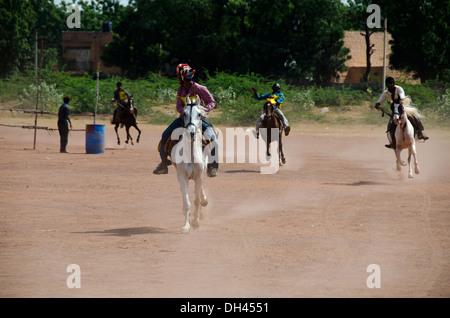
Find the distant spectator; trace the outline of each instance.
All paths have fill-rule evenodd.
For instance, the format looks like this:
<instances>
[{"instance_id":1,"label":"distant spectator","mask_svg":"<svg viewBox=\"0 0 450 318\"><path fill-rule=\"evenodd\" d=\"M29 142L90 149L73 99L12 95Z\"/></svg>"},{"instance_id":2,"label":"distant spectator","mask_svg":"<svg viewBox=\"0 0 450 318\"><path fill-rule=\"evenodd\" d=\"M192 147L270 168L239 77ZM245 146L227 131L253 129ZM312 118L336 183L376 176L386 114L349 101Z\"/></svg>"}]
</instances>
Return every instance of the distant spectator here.
<instances>
[{"instance_id":1,"label":"distant spectator","mask_svg":"<svg viewBox=\"0 0 450 318\"><path fill-rule=\"evenodd\" d=\"M58 114L58 128L60 136L60 152L63 153L69 153L66 149L67 144L68 142L69 126L70 124L70 129L72 129L72 124L70 118L70 111L69 106L70 98L66 96L66 97L63 98L63 104L60 106Z\"/></svg>"}]
</instances>

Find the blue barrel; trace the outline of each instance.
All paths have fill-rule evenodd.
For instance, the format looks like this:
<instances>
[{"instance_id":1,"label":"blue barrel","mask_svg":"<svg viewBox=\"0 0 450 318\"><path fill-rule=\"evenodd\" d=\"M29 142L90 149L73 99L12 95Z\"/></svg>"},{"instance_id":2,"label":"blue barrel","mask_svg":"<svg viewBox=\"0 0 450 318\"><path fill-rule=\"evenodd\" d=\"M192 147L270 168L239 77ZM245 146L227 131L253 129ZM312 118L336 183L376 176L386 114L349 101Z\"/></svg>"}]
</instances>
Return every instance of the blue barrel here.
<instances>
[{"instance_id":1,"label":"blue barrel","mask_svg":"<svg viewBox=\"0 0 450 318\"><path fill-rule=\"evenodd\" d=\"M105 146L105 125L90 124L86 124L86 153L89 154L100 154L104 152Z\"/></svg>"}]
</instances>

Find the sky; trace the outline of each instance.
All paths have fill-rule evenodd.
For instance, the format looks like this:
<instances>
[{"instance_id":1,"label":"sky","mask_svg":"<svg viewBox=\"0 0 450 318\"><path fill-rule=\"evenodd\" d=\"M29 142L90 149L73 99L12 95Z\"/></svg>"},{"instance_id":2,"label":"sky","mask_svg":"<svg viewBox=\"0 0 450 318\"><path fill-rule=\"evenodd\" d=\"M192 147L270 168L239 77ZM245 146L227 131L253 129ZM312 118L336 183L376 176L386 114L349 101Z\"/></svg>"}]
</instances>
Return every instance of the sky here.
<instances>
[{"instance_id":1,"label":"sky","mask_svg":"<svg viewBox=\"0 0 450 318\"><path fill-rule=\"evenodd\" d=\"M129 0L120 0L120 4L125 5L123 6L127 6L129 2ZM64 0L55 0L55 4L58 5ZM72 0L65 0L66 3L69 4L73 2Z\"/></svg>"},{"instance_id":2,"label":"sky","mask_svg":"<svg viewBox=\"0 0 450 318\"><path fill-rule=\"evenodd\" d=\"M129 1L130 0L120 0L120 3L125 6L128 5ZM55 0L55 4L60 4L62 0ZM348 1L346 0L341 0L342 3L347 4ZM72 3L72 0L65 0L67 4L68 3Z\"/></svg>"}]
</instances>

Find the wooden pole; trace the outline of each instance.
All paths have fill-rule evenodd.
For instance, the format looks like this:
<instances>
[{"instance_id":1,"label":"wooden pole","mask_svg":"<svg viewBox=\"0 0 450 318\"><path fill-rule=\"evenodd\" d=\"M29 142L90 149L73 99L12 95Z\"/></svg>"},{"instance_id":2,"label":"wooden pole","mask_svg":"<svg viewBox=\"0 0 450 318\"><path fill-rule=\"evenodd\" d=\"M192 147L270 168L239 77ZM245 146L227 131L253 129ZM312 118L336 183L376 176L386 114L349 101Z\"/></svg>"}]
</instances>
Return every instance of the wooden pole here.
<instances>
[{"instance_id":1,"label":"wooden pole","mask_svg":"<svg viewBox=\"0 0 450 318\"><path fill-rule=\"evenodd\" d=\"M387 41L387 18L385 18L384 21L384 44L383 63L383 67L382 86L382 93L384 92L385 88L386 67L386 59Z\"/></svg>"},{"instance_id":2,"label":"wooden pole","mask_svg":"<svg viewBox=\"0 0 450 318\"><path fill-rule=\"evenodd\" d=\"M38 62L38 31L36 28L35 35L35 76L37 76Z\"/></svg>"},{"instance_id":3,"label":"wooden pole","mask_svg":"<svg viewBox=\"0 0 450 318\"><path fill-rule=\"evenodd\" d=\"M41 40L40 57L40 61L38 77L37 94L36 106L36 110L37 112L38 110L39 99L40 91L40 83L41 71L42 63L43 45L43 40ZM33 149L37 148L36 147L36 136L37 130L35 127L34 132L34 140ZM37 127L37 117L38 113L36 112L35 114L35 121L34 126Z\"/></svg>"},{"instance_id":4,"label":"wooden pole","mask_svg":"<svg viewBox=\"0 0 450 318\"><path fill-rule=\"evenodd\" d=\"M99 78L100 62L98 62L97 69L97 76L96 93L95 109L94 114L94 126L96 122L97 107L98 103L99 86Z\"/></svg>"}]
</instances>

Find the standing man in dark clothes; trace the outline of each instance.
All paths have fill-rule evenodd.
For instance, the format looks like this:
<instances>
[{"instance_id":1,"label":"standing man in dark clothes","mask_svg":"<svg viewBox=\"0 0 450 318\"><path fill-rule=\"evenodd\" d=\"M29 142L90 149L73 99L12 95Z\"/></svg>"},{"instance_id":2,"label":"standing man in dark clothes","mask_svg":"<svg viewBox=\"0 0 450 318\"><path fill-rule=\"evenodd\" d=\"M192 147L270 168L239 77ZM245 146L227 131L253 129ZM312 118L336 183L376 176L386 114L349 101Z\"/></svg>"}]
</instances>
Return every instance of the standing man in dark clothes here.
<instances>
[{"instance_id":1,"label":"standing man in dark clothes","mask_svg":"<svg viewBox=\"0 0 450 318\"><path fill-rule=\"evenodd\" d=\"M70 114L70 110L68 105L70 101L70 97L64 97L63 100L63 104L60 106L58 114L58 128L60 136L60 152L63 153L69 153L67 152L66 147L68 142L69 126L70 124L70 129L72 129L72 124L69 116Z\"/></svg>"}]
</instances>

